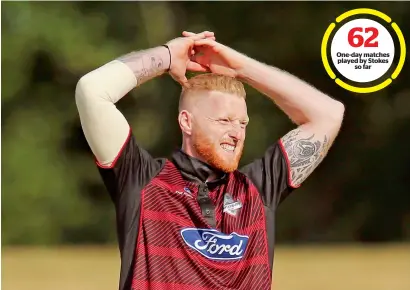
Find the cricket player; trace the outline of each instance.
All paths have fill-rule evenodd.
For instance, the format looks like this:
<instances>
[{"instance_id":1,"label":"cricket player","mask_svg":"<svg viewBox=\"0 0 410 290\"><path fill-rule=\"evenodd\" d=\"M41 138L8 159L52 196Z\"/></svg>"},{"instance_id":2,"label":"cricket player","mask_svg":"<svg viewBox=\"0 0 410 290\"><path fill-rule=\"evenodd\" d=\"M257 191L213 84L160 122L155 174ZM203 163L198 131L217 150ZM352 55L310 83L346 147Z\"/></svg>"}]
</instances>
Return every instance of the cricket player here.
<instances>
[{"instance_id":1,"label":"cricket player","mask_svg":"<svg viewBox=\"0 0 410 290\"><path fill-rule=\"evenodd\" d=\"M294 76L275 67L264 64L217 42L214 33L206 31L201 33L182 32L182 36L157 47L128 54L110 62L84 75L76 86L76 102L84 134L94 155L103 181L115 206L118 239L121 261L119 290L153 289L207 290L248 289L263 290L271 288L274 251L276 208L284 199L304 182L325 157L340 129L344 113L344 105ZM182 144L169 159L153 157L139 145L127 121L114 104L129 92L150 80L166 73L182 86L179 102L178 124L182 133ZM244 83L248 84L269 98L296 124L294 129L282 137L271 136L272 144L260 157L242 168L238 168L243 149L249 117L247 111ZM201 72L187 80L186 71Z\"/></svg>"}]
</instances>

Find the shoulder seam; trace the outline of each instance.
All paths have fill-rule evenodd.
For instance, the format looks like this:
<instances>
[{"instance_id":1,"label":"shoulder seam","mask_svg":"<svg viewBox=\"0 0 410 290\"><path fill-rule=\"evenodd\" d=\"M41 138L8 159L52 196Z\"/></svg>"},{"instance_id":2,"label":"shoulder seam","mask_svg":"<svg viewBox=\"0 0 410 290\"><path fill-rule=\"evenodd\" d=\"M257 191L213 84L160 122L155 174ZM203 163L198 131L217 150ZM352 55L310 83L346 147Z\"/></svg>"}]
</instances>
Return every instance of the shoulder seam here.
<instances>
[{"instance_id":1,"label":"shoulder seam","mask_svg":"<svg viewBox=\"0 0 410 290\"><path fill-rule=\"evenodd\" d=\"M293 188L295 189L300 187L302 185L297 185L293 184L291 176L291 166L289 158L284 146L284 145L281 138L278 143L281 151L282 153L282 157L285 161L287 165L287 180L289 187Z\"/></svg>"}]
</instances>

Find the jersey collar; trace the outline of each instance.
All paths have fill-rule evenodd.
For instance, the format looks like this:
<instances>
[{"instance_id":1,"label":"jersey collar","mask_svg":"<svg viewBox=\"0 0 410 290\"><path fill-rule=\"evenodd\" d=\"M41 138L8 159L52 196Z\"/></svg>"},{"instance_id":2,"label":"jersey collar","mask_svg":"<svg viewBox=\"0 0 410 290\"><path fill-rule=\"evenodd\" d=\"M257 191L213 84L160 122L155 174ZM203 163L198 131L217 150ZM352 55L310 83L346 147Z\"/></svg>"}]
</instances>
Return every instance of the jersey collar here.
<instances>
[{"instance_id":1,"label":"jersey collar","mask_svg":"<svg viewBox=\"0 0 410 290\"><path fill-rule=\"evenodd\" d=\"M184 177L185 178L191 181L199 181L203 183L214 184L218 184L223 182L227 176L227 174L221 171L214 168L208 164L188 155L180 149L175 151L172 155L172 161L181 172ZM207 180L210 175L216 175L217 179L207 182Z\"/></svg>"}]
</instances>

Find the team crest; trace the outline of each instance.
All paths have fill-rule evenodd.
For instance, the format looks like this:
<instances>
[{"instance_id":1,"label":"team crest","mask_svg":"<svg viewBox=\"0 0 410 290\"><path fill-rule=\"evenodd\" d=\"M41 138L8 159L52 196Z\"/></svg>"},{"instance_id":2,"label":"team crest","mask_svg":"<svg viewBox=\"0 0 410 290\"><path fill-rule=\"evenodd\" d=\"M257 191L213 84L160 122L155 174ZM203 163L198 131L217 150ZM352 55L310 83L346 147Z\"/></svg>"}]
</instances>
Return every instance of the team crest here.
<instances>
[{"instance_id":1,"label":"team crest","mask_svg":"<svg viewBox=\"0 0 410 290\"><path fill-rule=\"evenodd\" d=\"M225 193L224 198L223 208L223 212L230 214L232 216L236 217L242 207L242 203L239 201L235 201L230 193Z\"/></svg>"}]
</instances>

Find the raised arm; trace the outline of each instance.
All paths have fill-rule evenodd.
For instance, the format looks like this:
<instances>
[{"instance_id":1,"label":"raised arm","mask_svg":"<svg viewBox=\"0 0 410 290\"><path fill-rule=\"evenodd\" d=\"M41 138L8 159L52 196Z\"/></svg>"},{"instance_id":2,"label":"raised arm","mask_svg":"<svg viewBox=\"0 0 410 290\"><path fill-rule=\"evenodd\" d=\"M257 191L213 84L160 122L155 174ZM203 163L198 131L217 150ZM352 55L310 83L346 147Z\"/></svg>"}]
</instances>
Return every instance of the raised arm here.
<instances>
[{"instance_id":1,"label":"raised arm","mask_svg":"<svg viewBox=\"0 0 410 290\"><path fill-rule=\"evenodd\" d=\"M344 105L316 89L305 82L290 74L277 68L263 64L248 57L244 57L242 67L238 72L238 77L242 79L250 85L266 95L276 103L293 122L299 127L291 131L281 138L281 142L288 159L291 174L290 179L291 186L298 187L312 172L324 158L337 135L340 129L344 113Z\"/></svg>"},{"instance_id":2,"label":"raised arm","mask_svg":"<svg viewBox=\"0 0 410 290\"><path fill-rule=\"evenodd\" d=\"M170 61L167 47L159 47L138 52L134 52L106 64L87 74L80 79L77 85L76 90L75 97L83 131L90 147L98 162L103 166L110 166L118 154L125 142L129 134L130 130L128 123L122 113L116 108L115 103L119 100L134 88L154 77L162 74L169 66Z\"/></svg>"},{"instance_id":3,"label":"raised arm","mask_svg":"<svg viewBox=\"0 0 410 290\"><path fill-rule=\"evenodd\" d=\"M239 78L267 96L281 108L298 127L281 138L281 145L288 163L289 171L289 186L298 187L321 162L335 139L340 129L344 113L344 105L316 89L305 82L290 74L277 68L259 62L213 40L205 39L196 41L200 54L195 55L193 59L213 72ZM183 35L190 36L189 32Z\"/></svg>"},{"instance_id":4,"label":"raised arm","mask_svg":"<svg viewBox=\"0 0 410 290\"><path fill-rule=\"evenodd\" d=\"M195 40L208 37L213 38L213 32L203 32L188 38L177 38L167 43L168 47L162 46L128 54L106 64L83 76L79 81L76 88L75 97L83 131L90 147L100 165L108 168L114 161L128 137L131 129L123 115L114 104L134 88L155 77L161 75L169 69L170 75L183 86L186 81L185 73L187 66L193 69L201 70L199 65L191 63L188 57Z\"/></svg>"}]
</instances>

